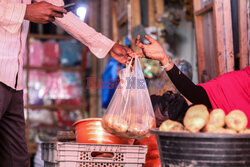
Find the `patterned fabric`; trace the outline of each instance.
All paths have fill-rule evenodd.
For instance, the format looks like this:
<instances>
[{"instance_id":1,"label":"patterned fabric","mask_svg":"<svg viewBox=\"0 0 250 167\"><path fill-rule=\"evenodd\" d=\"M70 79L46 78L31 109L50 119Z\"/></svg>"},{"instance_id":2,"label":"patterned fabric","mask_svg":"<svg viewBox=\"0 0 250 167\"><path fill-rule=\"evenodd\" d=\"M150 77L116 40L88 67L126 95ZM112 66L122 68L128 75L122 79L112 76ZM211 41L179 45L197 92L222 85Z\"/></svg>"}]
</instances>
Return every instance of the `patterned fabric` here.
<instances>
[{"instance_id":1,"label":"patterned fabric","mask_svg":"<svg viewBox=\"0 0 250 167\"><path fill-rule=\"evenodd\" d=\"M26 11L26 4L30 4L31 0L0 0L0 81L12 88L18 90L23 90L23 60L22 56L24 51L25 51L26 41L28 31L29 21L24 20L24 16ZM55 24L60 26L86 46L89 47L90 51L99 58L104 58L113 46L114 42L97 32L92 28L83 22L76 16L72 12L68 12L70 13L65 14L63 18L56 18ZM62 0L45 0L56 5L60 6L64 4Z\"/></svg>"}]
</instances>

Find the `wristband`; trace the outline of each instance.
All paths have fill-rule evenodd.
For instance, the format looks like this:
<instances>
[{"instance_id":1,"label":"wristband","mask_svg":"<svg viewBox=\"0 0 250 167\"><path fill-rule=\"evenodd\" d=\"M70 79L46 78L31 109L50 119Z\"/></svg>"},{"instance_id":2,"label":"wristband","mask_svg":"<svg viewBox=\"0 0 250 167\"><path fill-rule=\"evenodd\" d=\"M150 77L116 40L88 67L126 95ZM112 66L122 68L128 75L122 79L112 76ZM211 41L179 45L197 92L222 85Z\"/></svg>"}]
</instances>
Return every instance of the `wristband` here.
<instances>
[{"instance_id":1,"label":"wristband","mask_svg":"<svg viewBox=\"0 0 250 167\"><path fill-rule=\"evenodd\" d=\"M169 60L170 61L166 64L162 66L161 67L162 71L170 66L172 61L170 57Z\"/></svg>"}]
</instances>

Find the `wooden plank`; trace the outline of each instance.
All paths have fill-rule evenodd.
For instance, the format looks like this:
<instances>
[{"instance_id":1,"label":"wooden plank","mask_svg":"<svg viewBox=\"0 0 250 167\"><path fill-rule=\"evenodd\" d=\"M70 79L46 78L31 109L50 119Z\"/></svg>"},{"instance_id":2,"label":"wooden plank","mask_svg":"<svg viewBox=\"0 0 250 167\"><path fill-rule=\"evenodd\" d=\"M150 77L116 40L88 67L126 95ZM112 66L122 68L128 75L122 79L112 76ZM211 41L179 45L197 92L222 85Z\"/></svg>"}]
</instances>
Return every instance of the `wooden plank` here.
<instances>
[{"instance_id":1,"label":"wooden plank","mask_svg":"<svg viewBox=\"0 0 250 167\"><path fill-rule=\"evenodd\" d=\"M248 33L247 16L247 0L238 0L239 12L239 17L238 15L239 21L239 47L240 65L240 69L243 69L249 65L248 58Z\"/></svg>"},{"instance_id":2,"label":"wooden plank","mask_svg":"<svg viewBox=\"0 0 250 167\"><path fill-rule=\"evenodd\" d=\"M214 4L209 4L204 7L196 11L195 10L195 15L198 16L199 16L206 13L210 11L212 11L213 5Z\"/></svg>"},{"instance_id":3,"label":"wooden plank","mask_svg":"<svg viewBox=\"0 0 250 167\"><path fill-rule=\"evenodd\" d=\"M114 3L115 0L112 0L111 2L112 14L112 36L114 41L117 42L118 40L118 32L117 17L115 5L115 1Z\"/></svg>"},{"instance_id":4,"label":"wooden plank","mask_svg":"<svg viewBox=\"0 0 250 167\"><path fill-rule=\"evenodd\" d=\"M226 72L234 71L235 62L234 55L233 37L232 27L232 23L231 6L231 1L227 0L224 0L223 8L224 14L224 30L225 38L224 36L225 41L226 57Z\"/></svg>"},{"instance_id":5,"label":"wooden plank","mask_svg":"<svg viewBox=\"0 0 250 167\"><path fill-rule=\"evenodd\" d=\"M37 34L29 34L28 37L29 38L41 39L48 40L52 39L57 40L66 40L75 39L71 36L67 35L51 35Z\"/></svg>"},{"instance_id":6,"label":"wooden plank","mask_svg":"<svg viewBox=\"0 0 250 167\"><path fill-rule=\"evenodd\" d=\"M46 109L51 110L57 111L58 110L80 110L82 109L82 105L72 106L74 105L30 105L28 106L24 106L25 109L38 110Z\"/></svg>"},{"instance_id":7,"label":"wooden plank","mask_svg":"<svg viewBox=\"0 0 250 167\"><path fill-rule=\"evenodd\" d=\"M128 10L130 13L128 17L128 23L129 21L128 28L128 33L131 37L131 45L132 49L135 49L136 47L135 43L135 39L132 38L132 29L136 26L140 25L141 23L141 13L140 4L140 0L130 0L130 4L128 6Z\"/></svg>"},{"instance_id":8,"label":"wooden plank","mask_svg":"<svg viewBox=\"0 0 250 167\"><path fill-rule=\"evenodd\" d=\"M69 71L82 72L82 68L80 67L47 67L43 66L41 67L29 66L25 66L23 67L24 69L35 70L50 71L61 71L59 70L64 71Z\"/></svg>"},{"instance_id":9,"label":"wooden plank","mask_svg":"<svg viewBox=\"0 0 250 167\"><path fill-rule=\"evenodd\" d=\"M156 7L155 12L156 10L155 18L161 18L161 17L164 12L164 0L156 0L154 1L155 5L155 9ZM156 25L157 27L160 26L160 25L161 24L156 22Z\"/></svg>"},{"instance_id":10,"label":"wooden plank","mask_svg":"<svg viewBox=\"0 0 250 167\"><path fill-rule=\"evenodd\" d=\"M154 0L148 0L148 25L151 26L155 26L155 22L156 24L155 19L155 5Z\"/></svg>"},{"instance_id":11,"label":"wooden plank","mask_svg":"<svg viewBox=\"0 0 250 167\"><path fill-rule=\"evenodd\" d=\"M224 24L223 7L223 1L225 0L214 0L213 12L214 16L214 20L215 36L216 51L217 69L217 75L221 75L225 73L226 71L226 64L225 53L226 47L225 49L224 28Z\"/></svg>"},{"instance_id":12,"label":"wooden plank","mask_svg":"<svg viewBox=\"0 0 250 167\"><path fill-rule=\"evenodd\" d=\"M205 60L206 72L208 76L208 77L205 78L203 73L203 78L202 82L206 82L212 79L217 77L217 71L216 58L215 54L216 55L214 31L214 27L213 12L208 12L202 15L203 27L203 39L206 39L202 42L204 42L204 50Z\"/></svg>"},{"instance_id":13,"label":"wooden plank","mask_svg":"<svg viewBox=\"0 0 250 167\"><path fill-rule=\"evenodd\" d=\"M138 25L141 24L141 14L140 10L141 12L140 5L140 0L131 0L130 4L131 2L131 28L134 29L132 28Z\"/></svg>"},{"instance_id":14,"label":"wooden plank","mask_svg":"<svg viewBox=\"0 0 250 167\"><path fill-rule=\"evenodd\" d=\"M195 23L196 41L197 58L198 68L198 78L200 83L202 79L202 73L205 69L205 60L204 47L203 33L202 21L202 17L200 16L194 16ZM201 8L201 4L200 0L194 0L194 11L195 11Z\"/></svg>"},{"instance_id":15,"label":"wooden plank","mask_svg":"<svg viewBox=\"0 0 250 167\"><path fill-rule=\"evenodd\" d=\"M201 8L203 8L208 5L213 4L213 0L200 0L201 6Z\"/></svg>"},{"instance_id":16,"label":"wooden plank","mask_svg":"<svg viewBox=\"0 0 250 167\"><path fill-rule=\"evenodd\" d=\"M89 91L90 95L89 100L90 110L89 108L90 116L91 117L97 117L98 113L98 107L97 109L98 103L98 94L97 89L90 89ZM95 29L97 29L98 26L97 23L98 18L97 20L98 5L96 0L92 1L89 1L89 6L90 8L89 13L90 11L89 16L90 16L89 21L90 26L94 28ZM98 64L97 59L93 54L91 54L92 62L91 72L90 77L97 77L98 74L97 73Z\"/></svg>"},{"instance_id":17,"label":"wooden plank","mask_svg":"<svg viewBox=\"0 0 250 167\"><path fill-rule=\"evenodd\" d=\"M82 105L81 112L83 117L85 117L86 113L87 104L86 95L86 87L85 83L86 79L86 74L85 70L86 66L85 68L86 61L85 56L88 56L86 55L85 54L86 46L82 45L82 54L81 69L82 69L80 75L81 73L81 79L82 93L81 102L82 100Z\"/></svg>"}]
</instances>

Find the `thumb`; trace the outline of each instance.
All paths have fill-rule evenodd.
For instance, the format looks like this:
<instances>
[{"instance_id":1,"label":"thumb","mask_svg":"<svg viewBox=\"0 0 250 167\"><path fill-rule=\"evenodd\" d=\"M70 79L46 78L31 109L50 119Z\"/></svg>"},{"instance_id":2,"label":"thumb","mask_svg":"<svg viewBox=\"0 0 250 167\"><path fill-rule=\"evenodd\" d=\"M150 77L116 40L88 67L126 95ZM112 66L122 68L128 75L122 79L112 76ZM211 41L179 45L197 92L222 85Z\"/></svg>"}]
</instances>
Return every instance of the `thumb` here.
<instances>
[{"instance_id":1,"label":"thumb","mask_svg":"<svg viewBox=\"0 0 250 167\"><path fill-rule=\"evenodd\" d=\"M148 35L145 35L145 37L151 44L156 42L157 41Z\"/></svg>"}]
</instances>

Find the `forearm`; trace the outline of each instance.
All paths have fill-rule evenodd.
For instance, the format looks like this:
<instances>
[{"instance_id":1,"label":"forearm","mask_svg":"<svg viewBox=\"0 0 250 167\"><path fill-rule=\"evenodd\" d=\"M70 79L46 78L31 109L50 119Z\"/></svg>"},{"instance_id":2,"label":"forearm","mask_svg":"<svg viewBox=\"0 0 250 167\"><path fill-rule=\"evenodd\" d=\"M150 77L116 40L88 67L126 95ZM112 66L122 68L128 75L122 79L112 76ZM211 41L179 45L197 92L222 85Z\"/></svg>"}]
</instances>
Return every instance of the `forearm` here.
<instances>
[{"instance_id":1,"label":"forearm","mask_svg":"<svg viewBox=\"0 0 250 167\"><path fill-rule=\"evenodd\" d=\"M82 21L76 16L71 12L69 12L62 18L56 18L55 24L61 27L75 38L88 47L93 54L97 57L100 58L104 58L108 53L111 49L115 43L100 33L97 32L92 28Z\"/></svg>"},{"instance_id":2,"label":"forearm","mask_svg":"<svg viewBox=\"0 0 250 167\"><path fill-rule=\"evenodd\" d=\"M188 77L186 77L175 65L171 68L173 69L168 70L167 73L173 83L176 87L188 100L194 104L203 104L207 106L208 108L212 108L207 94L205 90L200 86L195 85Z\"/></svg>"}]
</instances>

